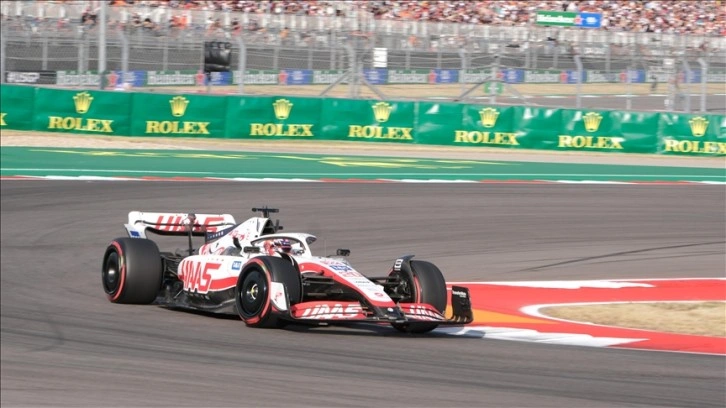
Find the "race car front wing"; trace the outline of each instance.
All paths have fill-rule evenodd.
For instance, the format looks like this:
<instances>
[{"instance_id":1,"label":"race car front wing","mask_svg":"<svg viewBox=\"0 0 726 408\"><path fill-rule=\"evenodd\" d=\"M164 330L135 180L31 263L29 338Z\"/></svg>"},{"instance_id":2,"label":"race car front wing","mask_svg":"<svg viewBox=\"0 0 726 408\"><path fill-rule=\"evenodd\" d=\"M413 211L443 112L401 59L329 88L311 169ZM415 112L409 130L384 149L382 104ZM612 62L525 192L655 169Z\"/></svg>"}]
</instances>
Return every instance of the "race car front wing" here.
<instances>
[{"instance_id":1,"label":"race car front wing","mask_svg":"<svg viewBox=\"0 0 726 408\"><path fill-rule=\"evenodd\" d=\"M368 306L356 301L313 301L292 305L285 313L284 319L303 321L312 323L317 322L337 323L352 322L387 323L395 323L400 324L418 322L424 322L448 325L458 325L469 324L474 320L468 288L453 285L451 292L450 303L452 312L452 316L448 318L428 303L400 303L393 307L382 307Z\"/></svg>"}]
</instances>

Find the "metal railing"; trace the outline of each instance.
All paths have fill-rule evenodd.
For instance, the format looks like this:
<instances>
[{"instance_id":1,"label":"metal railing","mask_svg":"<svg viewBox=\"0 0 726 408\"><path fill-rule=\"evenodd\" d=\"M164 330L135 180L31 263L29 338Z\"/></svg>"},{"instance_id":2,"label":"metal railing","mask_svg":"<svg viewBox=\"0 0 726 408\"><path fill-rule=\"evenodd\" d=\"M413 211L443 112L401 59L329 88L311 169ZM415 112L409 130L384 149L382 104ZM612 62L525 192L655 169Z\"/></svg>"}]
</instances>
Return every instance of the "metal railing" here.
<instances>
[{"instance_id":1,"label":"metal railing","mask_svg":"<svg viewBox=\"0 0 726 408\"><path fill-rule=\"evenodd\" d=\"M726 71L726 38L717 37L620 32L544 27L504 27L466 24L383 21L361 14L344 17L324 17L140 8L101 7L102 3L85 3L103 10L107 18L98 18L95 24L80 24L83 7L71 4L32 9L32 5L3 3L2 45L0 68L4 82L7 72L73 71L77 74L101 71L198 71L203 65L203 41L220 40L233 43L232 69L240 80L232 86L211 88L218 91L258 93L295 93L303 95L343 95L332 91L334 86L347 85L344 94L352 97L427 98L444 98L456 101L477 98L491 102L628 109L642 109L632 103L649 99L653 108L671 110L724 110L726 103L719 96L725 93L723 83L707 83L708 73ZM269 71L306 70L334 77L318 84L294 87L258 85L244 82L249 70ZM385 48L387 53L386 68L402 80L393 83L373 85L364 71L374 69L373 52L374 48ZM410 84L406 82L421 82L421 71L458 71L457 83ZM533 80L520 84L502 77L503 72L515 72ZM169 27L165 22L178 14L186 17L186 28ZM501 94L484 90L484 83L503 83ZM565 72L571 77L561 83L551 83L555 71ZM147 28L133 24L135 14L152 22ZM630 80L630 72L646 72L647 79ZM586 73L599 79L594 83L582 80ZM693 77L697 71L701 82L678 80ZM691 103L691 96L697 96L699 104ZM240 24L238 29L232 28L235 20ZM408 81L405 74L419 79Z\"/></svg>"}]
</instances>

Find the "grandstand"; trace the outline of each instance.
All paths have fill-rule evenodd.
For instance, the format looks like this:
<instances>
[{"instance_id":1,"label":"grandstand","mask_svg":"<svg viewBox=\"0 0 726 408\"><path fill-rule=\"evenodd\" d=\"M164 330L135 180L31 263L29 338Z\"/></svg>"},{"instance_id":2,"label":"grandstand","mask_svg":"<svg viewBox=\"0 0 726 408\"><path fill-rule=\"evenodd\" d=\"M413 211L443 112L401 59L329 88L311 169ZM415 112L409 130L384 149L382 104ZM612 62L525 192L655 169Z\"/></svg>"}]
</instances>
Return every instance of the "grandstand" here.
<instances>
[{"instance_id":1,"label":"grandstand","mask_svg":"<svg viewBox=\"0 0 726 408\"><path fill-rule=\"evenodd\" d=\"M376 74L373 49L386 49L387 81L391 74L402 81L425 82L435 76L434 83L445 77L462 84L477 83L495 71L504 82L539 81L576 84L580 69L588 71L587 79L604 83L621 83L632 76L637 83L699 82L707 74L718 81L726 67L726 6L720 1L386 1L111 1L60 1L0 2L2 16L3 64L5 72L52 72L55 79L60 75L91 75L98 69L100 10L105 5L106 21L106 69L111 71L198 72L205 40L227 41L233 45L232 70L252 71L251 75L236 75L230 84L248 79L264 83L273 73L286 72L287 77L311 75L316 78L338 78L343 71L362 70ZM537 14L542 11L598 14L599 29L537 24Z\"/></svg>"}]
</instances>

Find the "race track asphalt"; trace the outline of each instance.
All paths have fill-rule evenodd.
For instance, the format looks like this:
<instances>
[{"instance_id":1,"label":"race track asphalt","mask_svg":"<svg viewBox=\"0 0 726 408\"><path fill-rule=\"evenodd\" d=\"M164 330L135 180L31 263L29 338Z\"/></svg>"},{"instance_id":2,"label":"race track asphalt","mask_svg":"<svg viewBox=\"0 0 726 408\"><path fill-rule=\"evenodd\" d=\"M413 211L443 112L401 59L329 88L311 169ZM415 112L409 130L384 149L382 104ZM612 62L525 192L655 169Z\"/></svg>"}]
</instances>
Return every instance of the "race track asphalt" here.
<instances>
[{"instance_id":1,"label":"race track asphalt","mask_svg":"<svg viewBox=\"0 0 726 408\"><path fill-rule=\"evenodd\" d=\"M724 407L726 359L717 356L549 345L435 335L409 336L387 329L294 328L283 330L248 329L238 320L170 310L154 306L115 305L107 302L101 287L100 260L108 241L124 234L123 224L129 210L231 212L239 221L251 215L250 207L265 205L281 207L280 217L287 231L307 231L320 237L314 248L323 255L343 246L352 250L351 261L362 273L384 274L396 256L411 253L438 264L448 280L529 280L724 276L725 195L723 186L356 184L112 182L88 181L2 181L1 185L1 406L72 406L237 407L242 406L499 407Z\"/></svg>"}]
</instances>

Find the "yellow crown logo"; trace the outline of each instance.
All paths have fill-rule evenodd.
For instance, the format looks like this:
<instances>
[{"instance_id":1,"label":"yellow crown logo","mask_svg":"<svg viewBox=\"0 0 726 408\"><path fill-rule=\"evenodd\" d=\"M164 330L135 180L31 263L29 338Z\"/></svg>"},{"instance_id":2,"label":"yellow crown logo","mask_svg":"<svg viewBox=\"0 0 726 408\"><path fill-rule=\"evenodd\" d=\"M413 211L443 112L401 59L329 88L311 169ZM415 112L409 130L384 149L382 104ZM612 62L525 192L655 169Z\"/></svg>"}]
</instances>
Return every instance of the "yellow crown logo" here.
<instances>
[{"instance_id":1,"label":"yellow crown logo","mask_svg":"<svg viewBox=\"0 0 726 408\"><path fill-rule=\"evenodd\" d=\"M176 96L169 101L171 108L172 115L175 117L180 117L184 115L188 105L189 101L185 97L181 96Z\"/></svg>"},{"instance_id":2,"label":"yellow crown logo","mask_svg":"<svg viewBox=\"0 0 726 408\"><path fill-rule=\"evenodd\" d=\"M93 98L88 92L82 92L77 94L73 97L75 108L77 113L82 114L86 113L90 108Z\"/></svg>"},{"instance_id":3,"label":"yellow crown logo","mask_svg":"<svg viewBox=\"0 0 726 408\"><path fill-rule=\"evenodd\" d=\"M373 111L374 115L376 121L381 123L386 122L389 118L392 109L391 105L385 102L378 102L372 106Z\"/></svg>"},{"instance_id":4,"label":"yellow crown logo","mask_svg":"<svg viewBox=\"0 0 726 408\"><path fill-rule=\"evenodd\" d=\"M484 108L479 112L482 124L486 128L490 128L495 125L499 115L499 113L496 109L492 108Z\"/></svg>"},{"instance_id":5,"label":"yellow crown logo","mask_svg":"<svg viewBox=\"0 0 726 408\"><path fill-rule=\"evenodd\" d=\"M288 118L290 114L292 108L294 104L289 101L290 100L284 99L277 99L273 104L274 111L275 115L278 120L284 120Z\"/></svg>"},{"instance_id":6,"label":"yellow crown logo","mask_svg":"<svg viewBox=\"0 0 726 408\"><path fill-rule=\"evenodd\" d=\"M583 119L585 126L586 131L593 132L597 131L600 125L602 117L599 113L591 112L584 115Z\"/></svg>"},{"instance_id":7,"label":"yellow crown logo","mask_svg":"<svg viewBox=\"0 0 726 408\"><path fill-rule=\"evenodd\" d=\"M693 136L697 137L704 136L709 125L709 121L704 117L695 117L690 120L689 119L689 123Z\"/></svg>"}]
</instances>

